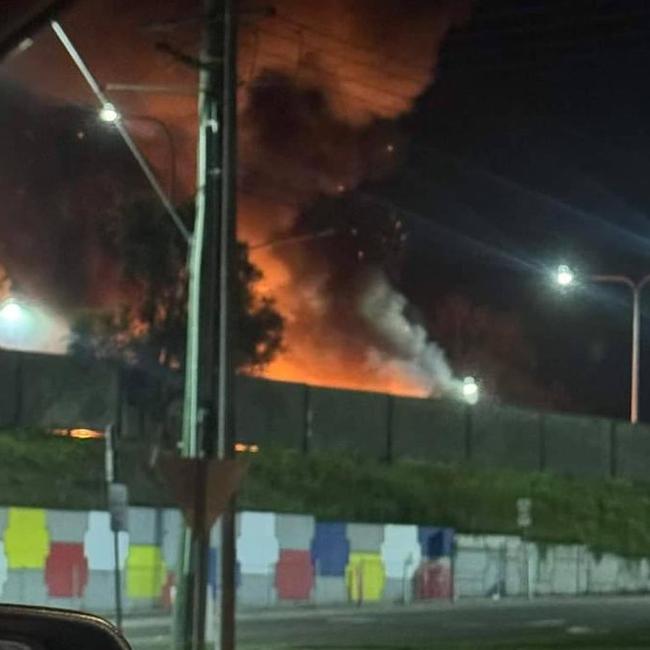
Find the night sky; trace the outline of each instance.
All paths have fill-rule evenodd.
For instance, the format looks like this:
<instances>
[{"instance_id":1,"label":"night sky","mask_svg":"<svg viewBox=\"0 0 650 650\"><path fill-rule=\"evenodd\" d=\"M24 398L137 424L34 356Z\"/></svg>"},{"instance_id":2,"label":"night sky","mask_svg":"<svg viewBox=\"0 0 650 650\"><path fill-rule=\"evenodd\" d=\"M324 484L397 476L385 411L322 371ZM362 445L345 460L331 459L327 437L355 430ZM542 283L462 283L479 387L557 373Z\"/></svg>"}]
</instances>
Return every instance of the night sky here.
<instances>
[{"instance_id":1,"label":"night sky","mask_svg":"<svg viewBox=\"0 0 650 650\"><path fill-rule=\"evenodd\" d=\"M625 418L629 412L630 301L628 289L591 285L562 296L552 288L548 275L558 262L568 262L584 273L625 273L637 279L650 271L650 185L647 180L650 157L650 87L647 82L650 65L650 9L645 2L561 2L480 2L469 26L448 39L437 81L421 99L416 112L405 121L412 142L407 163L390 181L372 189L409 211L409 250L401 280L402 289L426 312L435 304L435 297L455 290L483 304L518 313L536 354L541 381L561 381L578 411ZM642 331L641 418L650 416L650 325L647 318ZM650 317L650 290L645 294L644 313Z\"/></svg>"}]
</instances>

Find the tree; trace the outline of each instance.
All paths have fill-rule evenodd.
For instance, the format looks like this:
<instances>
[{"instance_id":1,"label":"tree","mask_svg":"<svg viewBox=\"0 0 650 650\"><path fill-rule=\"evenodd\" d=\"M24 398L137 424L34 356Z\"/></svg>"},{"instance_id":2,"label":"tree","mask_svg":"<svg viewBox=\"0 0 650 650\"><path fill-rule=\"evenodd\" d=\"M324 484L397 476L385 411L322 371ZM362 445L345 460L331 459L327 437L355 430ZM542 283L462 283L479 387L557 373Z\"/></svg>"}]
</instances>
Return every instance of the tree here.
<instances>
[{"instance_id":1,"label":"tree","mask_svg":"<svg viewBox=\"0 0 650 650\"><path fill-rule=\"evenodd\" d=\"M160 368L176 369L183 366L186 336L187 274L187 245L158 208L149 199L140 199L118 212L102 234L102 242L120 268L122 302L112 309L79 313L74 321L71 348L74 353L102 358L118 358L133 366L149 370ZM283 319L276 310L272 298L256 294L256 286L263 274L249 259L247 245L238 241L236 252L237 281L233 294L234 363L238 369L257 369L269 363L282 348ZM193 213L193 205L188 205L181 211L188 224Z\"/></svg>"}]
</instances>

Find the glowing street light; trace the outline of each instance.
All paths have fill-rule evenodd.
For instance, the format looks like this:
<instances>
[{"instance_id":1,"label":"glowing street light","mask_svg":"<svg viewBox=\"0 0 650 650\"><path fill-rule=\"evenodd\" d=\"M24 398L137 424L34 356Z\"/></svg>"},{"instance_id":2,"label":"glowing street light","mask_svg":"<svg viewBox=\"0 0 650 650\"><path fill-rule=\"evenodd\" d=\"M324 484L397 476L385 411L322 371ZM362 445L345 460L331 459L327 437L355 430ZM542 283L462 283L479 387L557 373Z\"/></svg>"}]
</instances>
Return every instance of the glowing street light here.
<instances>
[{"instance_id":1,"label":"glowing street light","mask_svg":"<svg viewBox=\"0 0 650 650\"><path fill-rule=\"evenodd\" d=\"M107 123L114 123L118 121L120 117L119 113L113 104L106 102L102 107L99 112L99 119Z\"/></svg>"},{"instance_id":2,"label":"glowing street light","mask_svg":"<svg viewBox=\"0 0 650 650\"><path fill-rule=\"evenodd\" d=\"M464 400L469 404L475 404L478 402L479 394L479 387L474 377L469 376L464 378L461 390Z\"/></svg>"},{"instance_id":3,"label":"glowing street light","mask_svg":"<svg viewBox=\"0 0 650 650\"><path fill-rule=\"evenodd\" d=\"M556 273L555 279L558 285L562 287L567 287L573 284L575 280L575 275L569 266L563 264L558 266Z\"/></svg>"}]
</instances>

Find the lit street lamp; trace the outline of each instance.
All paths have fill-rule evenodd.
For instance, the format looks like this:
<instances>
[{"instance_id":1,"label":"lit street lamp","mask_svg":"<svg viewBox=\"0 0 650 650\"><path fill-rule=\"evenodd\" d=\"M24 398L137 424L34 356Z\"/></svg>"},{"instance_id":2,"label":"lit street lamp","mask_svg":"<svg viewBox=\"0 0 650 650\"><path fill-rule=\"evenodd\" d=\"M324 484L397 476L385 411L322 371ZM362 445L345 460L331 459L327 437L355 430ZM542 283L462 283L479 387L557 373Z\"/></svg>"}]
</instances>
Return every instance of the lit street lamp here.
<instances>
[{"instance_id":1,"label":"lit street lamp","mask_svg":"<svg viewBox=\"0 0 650 650\"><path fill-rule=\"evenodd\" d=\"M464 378L461 390L463 398L467 403L473 405L478 402L479 394L479 387L474 377L469 376Z\"/></svg>"},{"instance_id":2,"label":"lit street lamp","mask_svg":"<svg viewBox=\"0 0 650 650\"><path fill-rule=\"evenodd\" d=\"M633 309L632 314L632 348L631 371L630 416L630 421L635 424L638 420L638 405L640 365L640 303L641 291L650 281L650 273L636 281L624 275L590 275L587 279L593 282L622 284L628 287L632 292ZM557 284L563 287L568 287L575 283L575 273L566 265L560 265L557 270L556 277Z\"/></svg>"},{"instance_id":3,"label":"lit street lamp","mask_svg":"<svg viewBox=\"0 0 650 650\"><path fill-rule=\"evenodd\" d=\"M564 287L570 286L574 281L574 274L570 268L566 265L560 265L557 270L556 279L557 283L561 286Z\"/></svg>"},{"instance_id":4,"label":"lit street lamp","mask_svg":"<svg viewBox=\"0 0 650 650\"><path fill-rule=\"evenodd\" d=\"M99 111L99 118L104 122L112 124L116 122L120 119L120 115L112 103L105 103Z\"/></svg>"}]
</instances>

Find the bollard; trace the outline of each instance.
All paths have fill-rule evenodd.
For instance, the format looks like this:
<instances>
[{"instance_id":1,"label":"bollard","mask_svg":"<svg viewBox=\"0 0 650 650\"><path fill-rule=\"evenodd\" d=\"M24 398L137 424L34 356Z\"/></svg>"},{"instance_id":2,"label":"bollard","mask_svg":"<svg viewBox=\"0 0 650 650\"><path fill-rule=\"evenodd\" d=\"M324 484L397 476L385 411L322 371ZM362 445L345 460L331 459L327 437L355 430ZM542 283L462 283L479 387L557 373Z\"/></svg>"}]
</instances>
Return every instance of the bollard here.
<instances>
[{"instance_id":1,"label":"bollard","mask_svg":"<svg viewBox=\"0 0 650 650\"><path fill-rule=\"evenodd\" d=\"M273 590L277 573L277 563L273 563L269 565L269 570L267 574L267 606L271 607L274 603Z\"/></svg>"},{"instance_id":2,"label":"bollard","mask_svg":"<svg viewBox=\"0 0 650 650\"><path fill-rule=\"evenodd\" d=\"M363 565L364 561L363 559L358 563L357 574L357 606L361 607L363 603L363 589L364 585L363 574Z\"/></svg>"},{"instance_id":3,"label":"bollard","mask_svg":"<svg viewBox=\"0 0 650 650\"><path fill-rule=\"evenodd\" d=\"M404 562L403 569L402 596L402 601L405 606L410 602L409 577L409 569L413 562L413 557L410 553Z\"/></svg>"},{"instance_id":4,"label":"bollard","mask_svg":"<svg viewBox=\"0 0 650 650\"><path fill-rule=\"evenodd\" d=\"M310 590L309 602L313 604L317 604L317 583L318 577L320 573L320 560L316 559L313 563L313 581L311 591Z\"/></svg>"},{"instance_id":5,"label":"bollard","mask_svg":"<svg viewBox=\"0 0 650 650\"><path fill-rule=\"evenodd\" d=\"M81 595L80 582L78 574L78 567L75 562L72 567L72 597L78 599L80 605Z\"/></svg>"}]
</instances>

